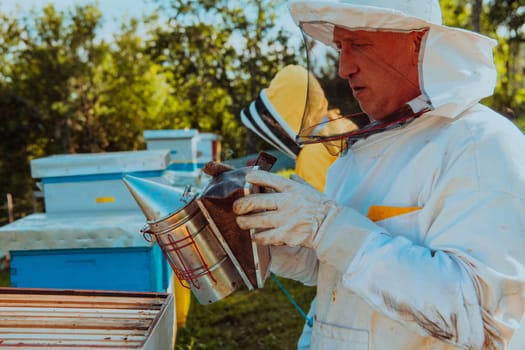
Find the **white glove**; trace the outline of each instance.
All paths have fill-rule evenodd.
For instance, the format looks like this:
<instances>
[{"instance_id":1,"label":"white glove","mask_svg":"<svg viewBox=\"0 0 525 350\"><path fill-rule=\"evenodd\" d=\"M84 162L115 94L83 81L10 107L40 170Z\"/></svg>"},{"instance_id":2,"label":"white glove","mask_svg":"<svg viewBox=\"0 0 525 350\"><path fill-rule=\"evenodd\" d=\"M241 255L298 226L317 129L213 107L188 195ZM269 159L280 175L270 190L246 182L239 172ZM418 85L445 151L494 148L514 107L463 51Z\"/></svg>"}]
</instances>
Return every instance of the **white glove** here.
<instances>
[{"instance_id":1,"label":"white glove","mask_svg":"<svg viewBox=\"0 0 525 350\"><path fill-rule=\"evenodd\" d=\"M255 229L256 233L252 236L255 241L260 244L299 246L314 248L319 240L318 234L323 223L328 216L336 215L339 210L335 203L309 185L297 182L265 171L256 170L249 173L246 177L246 181L259 186L272 189L277 192L251 194L236 200L233 205L233 210L238 216L237 223L241 229Z\"/></svg>"}]
</instances>

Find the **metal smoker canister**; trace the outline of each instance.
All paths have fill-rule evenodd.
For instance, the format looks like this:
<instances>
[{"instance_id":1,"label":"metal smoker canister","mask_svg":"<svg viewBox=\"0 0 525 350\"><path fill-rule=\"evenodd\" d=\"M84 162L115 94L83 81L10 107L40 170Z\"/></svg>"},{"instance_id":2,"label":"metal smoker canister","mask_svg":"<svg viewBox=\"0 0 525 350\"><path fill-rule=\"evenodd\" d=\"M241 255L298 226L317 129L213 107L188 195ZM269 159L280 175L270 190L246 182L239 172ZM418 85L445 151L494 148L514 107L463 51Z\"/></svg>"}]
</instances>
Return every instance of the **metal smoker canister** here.
<instances>
[{"instance_id":1,"label":"metal smoker canister","mask_svg":"<svg viewBox=\"0 0 525 350\"><path fill-rule=\"evenodd\" d=\"M189 287L200 304L209 304L224 298L240 287L245 282L225 249L224 243L216 232L217 228L211 226L200 207L196 196L188 199L181 190L174 187L132 176L126 175L123 180L147 218L146 237L150 236L158 243L174 271L183 284Z\"/></svg>"}]
</instances>

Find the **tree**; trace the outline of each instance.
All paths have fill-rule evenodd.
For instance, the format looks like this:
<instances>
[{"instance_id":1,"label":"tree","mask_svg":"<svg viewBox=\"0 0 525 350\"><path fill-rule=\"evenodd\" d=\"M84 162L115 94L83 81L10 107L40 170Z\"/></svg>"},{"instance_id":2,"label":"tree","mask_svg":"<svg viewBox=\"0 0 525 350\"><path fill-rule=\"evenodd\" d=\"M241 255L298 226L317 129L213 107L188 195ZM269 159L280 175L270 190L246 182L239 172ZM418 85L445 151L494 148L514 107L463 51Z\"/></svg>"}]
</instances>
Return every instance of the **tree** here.
<instances>
[{"instance_id":1,"label":"tree","mask_svg":"<svg viewBox=\"0 0 525 350\"><path fill-rule=\"evenodd\" d=\"M472 29L471 26L470 8L469 5L468 0L441 0L440 3L443 19L443 23L448 26L457 27L468 29Z\"/></svg>"},{"instance_id":2,"label":"tree","mask_svg":"<svg viewBox=\"0 0 525 350\"><path fill-rule=\"evenodd\" d=\"M482 16L483 7L482 0L472 0L472 16L471 21L472 27L475 32L481 33L481 14Z\"/></svg>"},{"instance_id":3,"label":"tree","mask_svg":"<svg viewBox=\"0 0 525 350\"><path fill-rule=\"evenodd\" d=\"M97 87L96 95L98 100L94 106L94 112L98 122L98 134L104 150L111 151L133 150L143 148L142 132L147 129L168 128L180 128L187 127L188 123L180 123L174 122L173 117L186 107L180 104L172 93L172 77L171 72L153 61L145 52L145 41L138 33L138 20L132 19L130 23L122 25L121 32L115 36L112 50L105 58L104 62L98 66L93 78Z\"/></svg>"},{"instance_id":4,"label":"tree","mask_svg":"<svg viewBox=\"0 0 525 350\"><path fill-rule=\"evenodd\" d=\"M494 58L498 74L498 79L494 95L483 100L484 103L510 117L524 113L525 90L523 88L523 66L521 48L523 40L523 25L525 21L525 14L523 10L525 5L525 0L516 1L512 0L488 0L484 5L482 0L442 0L441 4L445 24L457 27L473 30L496 39L499 43L494 50Z\"/></svg>"},{"instance_id":5,"label":"tree","mask_svg":"<svg viewBox=\"0 0 525 350\"><path fill-rule=\"evenodd\" d=\"M20 215L30 210L32 189L29 171L30 159L56 154L140 149L144 147L141 137L144 129L162 123L176 108L172 94L168 73L144 54L144 40L137 33L137 20L131 19L111 45L97 38L97 31L101 24L101 14L96 6L78 6L68 12L58 11L51 5L44 8L42 13L21 18L0 16L1 39L0 44L0 109L2 121L0 132L0 176L3 180L0 184L0 194L3 199L8 191L13 193L17 204L21 202L23 207L18 211Z\"/></svg>"},{"instance_id":6,"label":"tree","mask_svg":"<svg viewBox=\"0 0 525 350\"><path fill-rule=\"evenodd\" d=\"M499 68L499 80L497 94L494 99L494 104L501 112L522 115L525 111L523 104L525 101L525 90L523 84L523 62L522 45L525 39L523 28L525 21L525 0L489 0L490 11L488 17L489 22L492 27L498 30L500 42L497 53L502 59Z\"/></svg>"},{"instance_id":7,"label":"tree","mask_svg":"<svg viewBox=\"0 0 525 350\"><path fill-rule=\"evenodd\" d=\"M77 111L82 110L83 96L78 94L79 91L88 90L89 77L101 56L99 52L100 48L93 43L100 21L100 13L96 7L79 7L68 17L62 12L57 11L51 4L43 9L43 15L34 19L34 22L25 21L23 33L23 46L13 52L14 63L12 74L16 78L11 85L11 89L22 96L40 111L40 133L34 135L34 141L42 145L41 154L69 153L78 151L78 146L75 142L76 132L85 130L84 120ZM78 82L85 82L86 86L80 86Z\"/></svg>"},{"instance_id":8,"label":"tree","mask_svg":"<svg viewBox=\"0 0 525 350\"><path fill-rule=\"evenodd\" d=\"M165 13L169 13L170 19L166 26L158 28L154 34L155 39L150 43L149 52L153 58L163 66L170 68L173 76L173 92L182 103L187 102L189 108L181 111L177 118L188 122L190 127L220 133L223 137L223 146L236 156L241 156L255 150L254 142L246 139L246 129L240 126L239 113L269 82L275 73L283 66L296 61L294 51L288 46L288 37L283 30L276 27L276 13L270 10L278 6L279 2L275 0L265 0L253 2L218 0L201 1L197 3L186 0L159 1Z\"/></svg>"}]
</instances>

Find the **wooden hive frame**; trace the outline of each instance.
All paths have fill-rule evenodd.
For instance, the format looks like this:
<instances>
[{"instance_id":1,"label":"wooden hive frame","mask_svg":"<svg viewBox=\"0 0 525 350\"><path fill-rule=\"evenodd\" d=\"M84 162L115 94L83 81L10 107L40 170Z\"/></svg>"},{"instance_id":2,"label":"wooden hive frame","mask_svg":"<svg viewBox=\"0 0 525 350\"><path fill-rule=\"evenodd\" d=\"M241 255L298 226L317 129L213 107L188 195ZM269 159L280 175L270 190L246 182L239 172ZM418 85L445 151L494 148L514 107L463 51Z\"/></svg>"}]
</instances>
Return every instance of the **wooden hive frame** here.
<instances>
[{"instance_id":1,"label":"wooden hive frame","mask_svg":"<svg viewBox=\"0 0 525 350\"><path fill-rule=\"evenodd\" d=\"M0 349L119 349L141 349L162 350L171 348L173 332L173 295L165 293L59 290L37 289L0 288Z\"/></svg>"}]
</instances>

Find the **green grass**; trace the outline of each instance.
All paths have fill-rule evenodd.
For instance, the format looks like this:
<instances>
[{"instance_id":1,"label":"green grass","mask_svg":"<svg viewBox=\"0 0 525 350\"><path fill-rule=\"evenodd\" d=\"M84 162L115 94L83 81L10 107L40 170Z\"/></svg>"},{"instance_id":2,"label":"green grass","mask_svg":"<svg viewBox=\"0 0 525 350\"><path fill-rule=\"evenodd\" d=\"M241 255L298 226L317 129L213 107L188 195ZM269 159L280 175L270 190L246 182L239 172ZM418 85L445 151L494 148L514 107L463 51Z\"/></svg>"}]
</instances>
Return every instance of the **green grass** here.
<instances>
[{"instance_id":1,"label":"green grass","mask_svg":"<svg viewBox=\"0 0 525 350\"><path fill-rule=\"evenodd\" d=\"M217 302L207 305L200 305L193 297L185 327L178 329L175 350L215 349L228 350L248 349L253 350L287 350L296 348L296 344L304 324L304 319L270 276L266 281L264 288L251 291L240 290ZM299 283L281 278L279 279L303 310L307 313L311 301L315 294L315 288L305 286Z\"/></svg>"},{"instance_id":2,"label":"green grass","mask_svg":"<svg viewBox=\"0 0 525 350\"><path fill-rule=\"evenodd\" d=\"M6 270L0 269L0 287L9 287L10 285L10 279L9 270Z\"/></svg>"}]
</instances>

